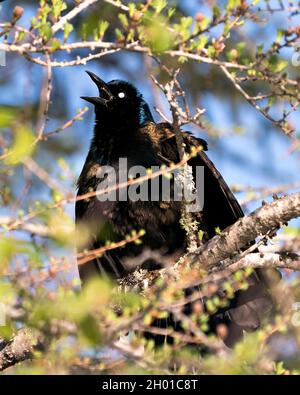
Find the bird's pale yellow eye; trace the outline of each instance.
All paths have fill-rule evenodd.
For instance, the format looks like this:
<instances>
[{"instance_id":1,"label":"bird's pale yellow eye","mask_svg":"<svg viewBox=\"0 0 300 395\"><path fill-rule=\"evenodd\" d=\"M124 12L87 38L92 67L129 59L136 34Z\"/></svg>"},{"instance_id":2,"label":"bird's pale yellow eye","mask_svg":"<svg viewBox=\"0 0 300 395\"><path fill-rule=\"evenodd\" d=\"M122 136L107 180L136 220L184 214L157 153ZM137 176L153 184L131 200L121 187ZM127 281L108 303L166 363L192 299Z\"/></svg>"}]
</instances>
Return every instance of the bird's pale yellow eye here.
<instances>
[{"instance_id":1,"label":"bird's pale yellow eye","mask_svg":"<svg viewBox=\"0 0 300 395\"><path fill-rule=\"evenodd\" d=\"M124 98L125 97L125 93L123 92L119 92L118 95L119 98Z\"/></svg>"}]
</instances>

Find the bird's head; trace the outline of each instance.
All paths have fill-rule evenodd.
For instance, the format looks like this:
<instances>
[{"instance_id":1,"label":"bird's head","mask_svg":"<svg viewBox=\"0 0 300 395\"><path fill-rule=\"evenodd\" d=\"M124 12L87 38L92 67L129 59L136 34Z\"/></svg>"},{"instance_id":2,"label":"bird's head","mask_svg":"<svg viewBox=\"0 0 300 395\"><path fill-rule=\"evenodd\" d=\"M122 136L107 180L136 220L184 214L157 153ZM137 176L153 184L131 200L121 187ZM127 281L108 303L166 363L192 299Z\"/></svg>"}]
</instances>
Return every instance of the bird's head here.
<instances>
[{"instance_id":1,"label":"bird's head","mask_svg":"<svg viewBox=\"0 0 300 395\"><path fill-rule=\"evenodd\" d=\"M144 100L142 96L134 86L126 81L118 80L113 80L107 83L105 82L95 74L87 70L87 73L98 88L99 96L90 97L82 96L81 98L95 105L96 120L100 122L107 122L111 125L118 124L122 125L129 124L138 124L142 125L153 120L153 118L148 105Z\"/></svg>"}]
</instances>

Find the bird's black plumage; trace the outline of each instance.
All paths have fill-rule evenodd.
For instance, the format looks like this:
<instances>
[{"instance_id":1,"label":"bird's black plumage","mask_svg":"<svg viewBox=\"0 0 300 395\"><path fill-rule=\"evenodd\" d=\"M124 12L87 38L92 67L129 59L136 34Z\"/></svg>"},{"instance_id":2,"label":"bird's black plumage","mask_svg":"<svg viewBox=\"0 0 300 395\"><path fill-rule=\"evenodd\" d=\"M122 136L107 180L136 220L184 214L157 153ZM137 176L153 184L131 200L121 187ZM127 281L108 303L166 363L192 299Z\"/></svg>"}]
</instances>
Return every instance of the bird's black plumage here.
<instances>
[{"instance_id":1,"label":"bird's black plumage","mask_svg":"<svg viewBox=\"0 0 300 395\"><path fill-rule=\"evenodd\" d=\"M100 181L97 177L97 171L106 164L118 170L119 158L127 158L129 167L137 165L146 167L167 165L171 162L176 163L180 161L174 133L170 124L164 123L156 124L146 103L139 92L129 83L117 80L106 83L94 74L88 73L97 86L100 94L96 97L82 97L95 105L96 119L94 133L89 152L78 182L78 196L96 189ZM76 203L76 223L84 225L89 231L89 237L80 248L91 249L99 248L107 241L121 241L132 231L142 229L146 232L141 245L129 244L124 248L107 253L103 256L78 267L81 279L84 283L89 277L102 272L108 273L114 277L122 277L131 270L125 265L129 258L138 256L145 248L158 251L164 256L180 257L186 250L186 235L180 224L181 212L181 203L173 201L113 201L101 202L94 197L87 200L81 200ZM194 146L202 145L203 149L188 162L195 170L195 166L204 166L204 206L202 211L196 214L201 229L204 233L203 242L214 236L217 227L222 230L244 215L237 201L222 177L205 153L207 143L186 132L182 132L187 152ZM271 309L273 303L268 293L264 273L258 270L249 279L249 289L236 293L229 308L214 315L211 321L212 328L219 323L225 323L229 329L226 341L230 346L241 336L243 331L256 329L265 313Z\"/></svg>"}]
</instances>

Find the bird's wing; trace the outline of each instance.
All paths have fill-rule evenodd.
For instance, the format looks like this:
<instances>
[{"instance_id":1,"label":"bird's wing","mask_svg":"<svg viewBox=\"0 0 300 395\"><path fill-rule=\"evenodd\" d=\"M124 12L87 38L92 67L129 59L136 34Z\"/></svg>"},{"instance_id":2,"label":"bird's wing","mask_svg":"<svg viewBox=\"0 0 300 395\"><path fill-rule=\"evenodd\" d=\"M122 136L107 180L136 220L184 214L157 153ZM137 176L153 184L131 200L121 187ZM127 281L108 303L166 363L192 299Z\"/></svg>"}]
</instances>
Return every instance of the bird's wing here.
<instances>
[{"instance_id":1,"label":"bird's wing","mask_svg":"<svg viewBox=\"0 0 300 395\"><path fill-rule=\"evenodd\" d=\"M75 201L75 212L76 234L76 241L77 253L84 251L92 250L97 247L94 244L95 234L94 236L93 226L91 223L91 215L89 211L90 200L79 200ZM95 186L93 181L94 175L99 167L97 163L93 161L91 154L89 153L86 159L84 166L77 182L77 199L88 192ZM99 269L100 267L98 259L92 261L78 266L79 275L82 283L97 274L99 274Z\"/></svg>"},{"instance_id":2,"label":"bird's wing","mask_svg":"<svg viewBox=\"0 0 300 395\"><path fill-rule=\"evenodd\" d=\"M256 329L260 326L261 320L265 318L265 314L272 309L274 304L270 295L268 288L279 280L280 276L277 270L256 270L248 279L248 289L243 291L238 291L231 302L229 309L222 311L212 317L212 325L217 325L224 322L228 328L228 335L225 343L230 346L234 344L242 335L244 330L252 330ZM203 215L209 238L214 237L216 227L222 230L236 222L244 214L237 200L221 175L212 162L204 152L207 148L206 142L193 136L187 132L182 132L184 142L186 147L186 151L190 152L192 146L204 148L197 155L188 162L195 171L195 166L204 166L204 198ZM176 140L171 127L167 124L159 124L159 128L162 132L161 146L162 154L176 163L179 159L178 155L174 157L174 152L176 152Z\"/></svg>"},{"instance_id":3,"label":"bird's wing","mask_svg":"<svg viewBox=\"0 0 300 395\"><path fill-rule=\"evenodd\" d=\"M244 215L242 210L238 202L223 178L212 162L205 153L207 149L207 143L202 139L194 137L188 132L182 132L183 140L185 144L187 152L191 152L191 147L201 148L196 157L190 159L189 164L193 167L194 173L197 166L204 166L204 202L203 213L209 229L209 237L214 236L216 228L220 228L221 230L234 223L236 220ZM174 162L177 163L179 160L175 136L169 124L163 123L158 125L161 136L160 147L162 155Z\"/></svg>"},{"instance_id":4,"label":"bird's wing","mask_svg":"<svg viewBox=\"0 0 300 395\"><path fill-rule=\"evenodd\" d=\"M77 238L76 242L77 246L77 252L88 251L100 248L105 245L106 240L114 241L114 236L111 222L106 219L109 217L109 212L113 212L115 208L115 202L100 202L97 198L93 197L89 199L77 200L75 204L75 219L77 231ZM106 252L105 254L86 263L78 266L80 278L83 283L96 274L100 275L111 273L113 277L120 277L120 273L123 273L124 269L116 254ZM77 183L78 190L77 193L77 198L91 191L96 190L99 180L97 173L102 166L101 159L96 161L91 153L89 153Z\"/></svg>"},{"instance_id":5,"label":"bird's wing","mask_svg":"<svg viewBox=\"0 0 300 395\"><path fill-rule=\"evenodd\" d=\"M218 227L223 229L232 224L240 217L245 216L238 202L222 176L203 150L200 150L196 158L192 158L190 162L193 165L204 166L204 194L204 211L214 227L214 229ZM202 140L194 137L186 132L184 140L185 141L187 148L203 146Z\"/></svg>"}]
</instances>

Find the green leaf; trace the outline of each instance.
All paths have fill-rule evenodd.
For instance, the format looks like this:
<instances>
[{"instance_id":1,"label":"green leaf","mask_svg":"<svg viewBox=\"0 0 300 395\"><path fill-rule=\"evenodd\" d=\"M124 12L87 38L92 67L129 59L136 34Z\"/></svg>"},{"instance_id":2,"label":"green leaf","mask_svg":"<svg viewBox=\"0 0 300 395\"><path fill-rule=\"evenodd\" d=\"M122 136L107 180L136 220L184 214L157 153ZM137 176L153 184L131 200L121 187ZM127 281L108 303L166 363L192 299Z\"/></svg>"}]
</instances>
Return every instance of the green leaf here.
<instances>
[{"instance_id":1,"label":"green leaf","mask_svg":"<svg viewBox=\"0 0 300 395\"><path fill-rule=\"evenodd\" d=\"M128 27L129 23L126 15L122 13L121 12L118 16L119 19L123 27L126 28Z\"/></svg>"},{"instance_id":2,"label":"green leaf","mask_svg":"<svg viewBox=\"0 0 300 395\"><path fill-rule=\"evenodd\" d=\"M61 45L61 43L59 39L53 38L51 41L51 47L53 51L56 51Z\"/></svg>"},{"instance_id":3,"label":"green leaf","mask_svg":"<svg viewBox=\"0 0 300 395\"><path fill-rule=\"evenodd\" d=\"M273 96L269 98L268 101L268 107L270 107L275 104L276 100L276 96Z\"/></svg>"},{"instance_id":4,"label":"green leaf","mask_svg":"<svg viewBox=\"0 0 300 395\"><path fill-rule=\"evenodd\" d=\"M174 14L176 10L175 8L168 8L167 11L167 16L169 20Z\"/></svg>"},{"instance_id":5,"label":"green leaf","mask_svg":"<svg viewBox=\"0 0 300 395\"><path fill-rule=\"evenodd\" d=\"M216 227L215 230L216 234L219 235L221 234L221 230L220 227Z\"/></svg>"},{"instance_id":6,"label":"green leaf","mask_svg":"<svg viewBox=\"0 0 300 395\"><path fill-rule=\"evenodd\" d=\"M34 17L32 17L30 22L32 27L35 28L36 28L36 27L38 24L38 22L36 18Z\"/></svg>"},{"instance_id":7,"label":"green leaf","mask_svg":"<svg viewBox=\"0 0 300 395\"><path fill-rule=\"evenodd\" d=\"M165 17L161 16L152 17L151 18L149 14L143 19L144 25L139 27L139 32L141 41L149 47L153 53L160 54L166 51L172 47L174 42L174 35L167 28L167 21ZM164 26L164 28L161 27Z\"/></svg>"},{"instance_id":8,"label":"green leaf","mask_svg":"<svg viewBox=\"0 0 300 395\"><path fill-rule=\"evenodd\" d=\"M16 118L16 117L18 114L18 110L14 108L4 107L0 107L0 128L3 128L11 126Z\"/></svg>"},{"instance_id":9,"label":"green leaf","mask_svg":"<svg viewBox=\"0 0 300 395\"><path fill-rule=\"evenodd\" d=\"M235 271L234 275L233 275L236 281L242 281L243 277L243 271L240 270L236 272Z\"/></svg>"},{"instance_id":10,"label":"green leaf","mask_svg":"<svg viewBox=\"0 0 300 395\"><path fill-rule=\"evenodd\" d=\"M199 241L202 241L204 235L204 231L203 230L199 230L198 233L198 237Z\"/></svg>"},{"instance_id":11,"label":"green leaf","mask_svg":"<svg viewBox=\"0 0 300 395\"><path fill-rule=\"evenodd\" d=\"M178 62L181 64L183 64L187 62L188 60L189 59L185 56L181 56L178 58Z\"/></svg>"},{"instance_id":12,"label":"green leaf","mask_svg":"<svg viewBox=\"0 0 300 395\"><path fill-rule=\"evenodd\" d=\"M257 55L261 55L263 51L264 44L261 44L257 46L256 51L257 51Z\"/></svg>"},{"instance_id":13,"label":"green leaf","mask_svg":"<svg viewBox=\"0 0 300 395\"><path fill-rule=\"evenodd\" d=\"M157 14L161 13L162 10L168 5L167 0L153 0L151 4L154 9L155 9L156 13Z\"/></svg>"},{"instance_id":14,"label":"green leaf","mask_svg":"<svg viewBox=\"0 0 300 395\"><path fill-rule=\"evenodd\" d=\"M280 72L284 70L288 64L288 63L289 62L284 59L277 57L279 56L273 55L268 59L268 61L269 67L272 72Z\"/></svg>"},{"instance_id":15,"label":"green leaf","mask_svg":"<svg viewBox=\"0 0 300 395\"><path fill-rule=\"evenodd\" d=\"M279 361L281 362L274 362L274 366L276 374L279 375L280 375L284 374L286 370L285 370L284 366L283 361Z\"/></svg>"},{"instance_id":16,"label":"green leaf","mask_svg":"<svg viewBox=\"0 0 300 395\"><path fill-rule=\"evenodd\" d=\"M280 42L284 34L284 30L283 29L279 29L277 30L276 41L277 43L281 43Z\"/></svg>"},{"instance_id":17,"label":"green leaf","mask_svg":"<svg viewBox=\"0 0 300 395\"><path fill-rule=\"evenodd\" d=\"M0 265L4 265L6 266L16 254L24 254L31 255L33 250L32 251L32 246L28 243L24 241L18 240L12 238L6 237L1 237L0 240Z\"/></svg>"},{"instance_id":18,"label":"green leaf","mask_svg":"<svg viewBox=\"0 0 300 395\"><path fill-rule=\"evenodd\" d=\"M73 30L73 25L68 22L66 22L63 28L64 34L64 40L66 41L70 34Z\"/></svg>"},{"instance_id":19,"label":"green leaf","mask_svg":"<svg viewBox=\"0 0 300 395\"><path fill-rule=\"evenodd\" d=\"M9 149L7 158L5 160L6 165L16 165L18 164L30 156L31 156L34 150L34 143L35 139L30 129L25 126L20 126L18 130L16 131L11 148Z\"/></svg>"},{"instance_id":20,"label":"green leaf","mask_svg":"<svg viewBox=\"0 0 300 395\"><path fill-rule=\"evenodd\" d=\"M199 24L198 22L198 25L201 31L207 28L210 22L211 21L209 17L205 17Z\"/></svg>"},{"instance_id":21,"label":"green leaf","mask_svg":"<svg viewBox=\"0 0 300 395\"><path fill-rule=\"evenodd\" d=\"M117 43L119 41L123 41L124 39L124 35L121 30L117 28L116 30L115 28L116 39Z\"/></svg>"},{"instance_id":22,"label":"green leaf","mask_svg":"<svg viewBox=\"0 0 300 395\"><path fill-rule=\"evenodd\" d=\"M128 4L129 12L129 16L132 18L136 10L136 5L134 3L130 3Z\"/></svg>"},{"instance_id":23,"label":"green leaf","mask_svg":"<svg viewBox=\"0 0 300 395\"><path fill-rule=\"evenodd\" d=\"M43 38L43 39L47 41L52 37L52 33L51 24L49 22L45 22L47 23L40 24L38 28L40 34Z\"/></svg>"},{"instance_id":24,"label":"green leaf","mask_svg":"<svg viewBox=\"0 0 300 395\"><path fill-rule=\"evenodd\" d=\"M207 48L207 52L210 58L214 58L216 54L216 51L213 45L209 45Z\"/></svg>"},{"instance_id":25,"label":"green leaf","mask_svg":"<svg viewBox=\"0 0 300 395\"><path fill-rule=\"evenodd\" d=\"M244 42L239 42L238 44L237 42L236 49L238 52L239 56L241 56L246 46L246 43Z\"/></svg>"},{"instance_id":26,"label":"green leaf","mask_svg":"<svg viewBox=\"0 0 300 395\"><path fill-rule=\"evenodd\" d=\"M81 32L81 36L84 41L86 41L88 36L88 26L85 22L83 25L82 23Z\"/></svg>"},{"instance_id":27,"label":"green leaf","mask_svg":"<svg viewBox=\"0 0 300 395\"><path fill-rule=\"evenodd\" d=\"M94 38L95 42L96 41L103 38L104 35L109 26L109 24L108 22L104 20L100 20L96 29L95 28L93 32Z\"/></svg>"},{"instance_id":28,"label":"green leaf","mask_svg":"<svg viewBox=\"0 0 300 395\"><path fill-rule=\"evenodd\" d=\"M174 28L175 31L179 33L184 40L187 40L189 37L191 33L190 30L190 28L193 22L193 18L191 17L181 17L180 19L180 23L178 24L174 24L173 28Z\"/></svg>"},{"instance_id":29,"label":"green leaf","mask_svg":"<svg viewBox=\"0 0 300 395\"><path fill-rule=\"evenodd\" d=\"M99 23L98 28L99 34L101 38L103 37L105 33L109 26L109 23L107 21L103 20L102 19Z\"/></svg>"},{"instance_id":30,"label":"green leaf","mask_svg":"<svg viewBox=\"0 0 300 395\"><path fill-rule=\"evenodd\" d=\"M100 345L101 343L101 338L102 338L99 326L95 317L90 314L86 314L80 321L78 326L79 330L82 334L84 336L84 340L89 344L93 346Z\"/></svg>"},{"instance_id":31,"label":"green leaf","mask_svg":"<svg viewBox=\"0 0 300 395\"><path fill-rule=\"evenodd\" d=\"M216 5L214 5L213 10L213 19L215 20L219 18L220 18L221 14L221 12L220 8Z\"/></svg>"},{"instance_id":32,"label":"green leaf","mask_svg":"<svg viewBox=\"0 0 300 395\"><path fill-rule=\"evenodd\" d=\"M226 10L229 11L231 11L235 9L239 6L240 6L241 2L241 0L228 0L228 2L226 6Z\"/></svg>"},{"instance_id":33,"label":"green leaf","mask_svg":"<svg viewBox=\"0 0 300 395\"><path fill-rule=\"evenodd\" d=\"M200 36L197 42L197 50L200 51L205 47L209 40L209 37L204 35L205 36Z\"/></svg>"},{"instance_id":34,"label":"green leaf","mask_svg":"<svg viewBox=\"0 0 300 395\"><path fill-rule=\"evenodd\" d=\"M20 31L18 35L17 42L20 42L25 38L26 34L24 31Z\"/></svg>"},{"instance_id":35,"label":"green leaf","mask_svg":"<svg viewBox=\"0 0 300 395\"><path fill-rule=\"evenodd\" d=\"M47 4L45 4L42 8L41 6L40 12L38 18L40 21L42 25L47 23L47 19L49 14L52 12L52 8Z\"/></svg>"},{"instance_id":36,"label":"green leaf","mask_svg":"<svg viewBox=\"0 0 300 395\"><path fill-rule=\"evenodd\" d=\"M215 311L216 309L215 305L214 304L213 300L209 299L207 299L205 303L206 307L208 312L211 313Z\"/></svg>"},{"instance_id":37,"label":"green leaf","mask_svg":"<svg viewBox=\"0 0 300 395\"><path fill-rule=\"evenodd\" d=\"M68 7L67 6L63 0L52 0L52 6L53 4L52 11L52 12L56 20L59 18L63 10L64 10Z\"/></svg>"}]
</instances>

